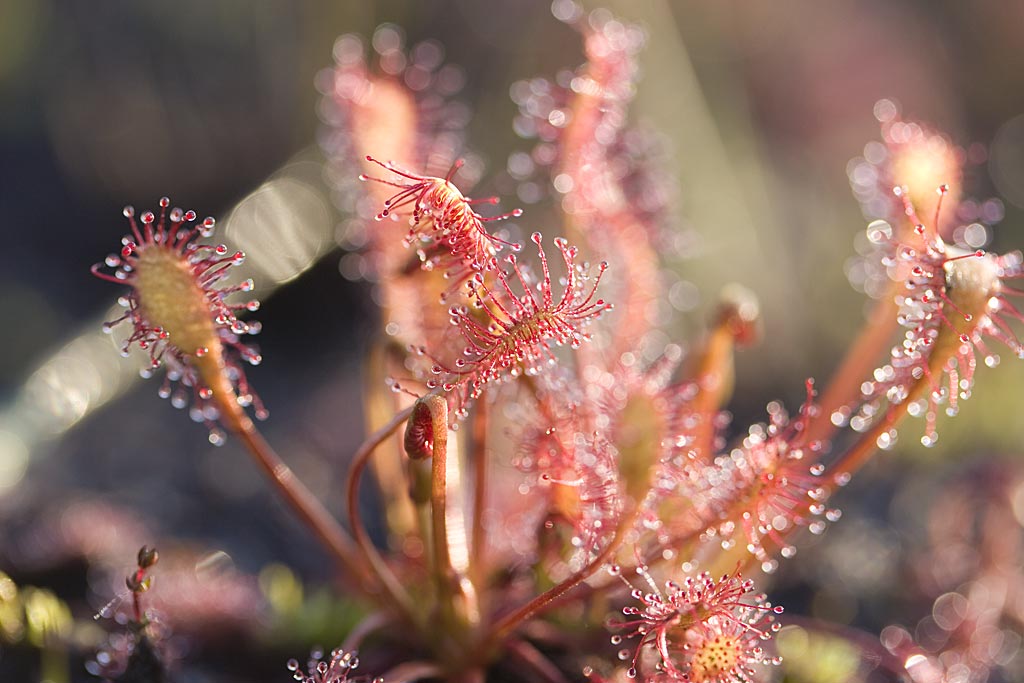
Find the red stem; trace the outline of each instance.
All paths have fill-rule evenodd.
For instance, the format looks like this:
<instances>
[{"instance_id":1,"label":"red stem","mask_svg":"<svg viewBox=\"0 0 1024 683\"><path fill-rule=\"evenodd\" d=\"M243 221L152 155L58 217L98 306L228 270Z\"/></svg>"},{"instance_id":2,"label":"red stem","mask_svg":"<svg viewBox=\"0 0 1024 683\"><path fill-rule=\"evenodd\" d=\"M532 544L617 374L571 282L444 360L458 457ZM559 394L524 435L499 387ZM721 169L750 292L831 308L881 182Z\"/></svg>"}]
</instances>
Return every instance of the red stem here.
<instances>
[{"instance_id":1,"label":"red stem","mask_svg":"<svg viewBox=\"0 0 1024 683\"><path fill-rule=\"evenodd\" d=\"M295 475L263 437L240 405L224 370L222 358L216 352L194 360L203 379L213 392L213 397L221 413L220 421L239 438L283 498L320 541L334 556L350 577L364 586L369 578L364 567L356 561L357 553L350 536L314 495Z\"/></svg>"},{"instance_id":2,"label":"red stem","mask_svg":"<svg viewBox=\"0 0 1024 683\"><path fill-rule=\"evenodd\" d=\"M520 624L536 614L552 606L557 599L590 577L608 562L621 545L627 533L632 527L639 513L639 509L636 509L622 521L612 539L598 555L586 565L569 577L536 597L513 612L506 615L495 624L487 640L491 645L505 638Z\"/></svg>"},{"instance_id":3,"label":"red stem","mask_svg":"<svg viewBox=\"0 0 1024 683\"><path fill-rule=\"evenodd\" d=\"M350 466L347 484L347 509L355 540L362 557L372 568L385 593L399 613L414 624L418 621L411 597L405 590L374 546L363 524L358 503L358 492L361 478L370 457L378 446L392 435L408 419L413 407L409 406L393 417L391 421L366 439L353 457Z\"/></svg>"}]
</instances>

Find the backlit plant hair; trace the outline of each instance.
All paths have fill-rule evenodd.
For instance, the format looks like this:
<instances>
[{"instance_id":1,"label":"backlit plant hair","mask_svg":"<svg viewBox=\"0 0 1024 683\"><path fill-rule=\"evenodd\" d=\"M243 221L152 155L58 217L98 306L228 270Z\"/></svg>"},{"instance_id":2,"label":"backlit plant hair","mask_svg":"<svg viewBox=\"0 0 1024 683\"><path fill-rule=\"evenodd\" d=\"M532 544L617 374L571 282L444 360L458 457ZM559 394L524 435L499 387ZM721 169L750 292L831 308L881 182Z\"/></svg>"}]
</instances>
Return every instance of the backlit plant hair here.
<instances>
[{"instance_id":1,"label":"backlit plant hair","mask_svg":"<svg viewBox=\"0 0 1024 683\"><path fill-rule=\"evenodd\" d=\"M680 583L668 579L662 588L656 584L644 565L635 570L645 581L649 590L631 587L631 597L641 604L622 607L623 619L612 619L608 626L617 633L610 638L613 645L623 644L624 639L637 639L633 652L623 648L619 653L619 659L632 661L625 676L649 682L661 680L686 681L693 683L749 683L760 678L758 669L763 665L778 665L782 660L766 653L764 645L781 626L774 618L784 608L771 606L764 595L754 594L754 582L735 573L715 580L706 572L685 579ZM647 647L657 655L654 665L645 670L644 661ZM621 575L618 568L612 567L613 574Z\"/></svg>"},{"instance_id":2,"label":"backlit plant hair","mask_svg":"<svg viewBox=\"0 0 1024 683\"><path fill-rule=\"evenodd\" d=\"M969 398L976 365L975 348L981 352L987 366L995 366L1000 360L985 342L986 336L1006 344L1016 356L1024 358L1024 346L1010 327L1007 318L1023 321L1024 317L1011 299L1021 294L1007 283L1023 276L1020 252L999 255L947 245L934 228L942 202L936 205L936 218L930 227L920 220L905 188L895 188L895 193L904 203L906 217L914 227L911 234L900 239L888 225L876 222L869 226L869 240L889 246L889 265L904 277L904 292L899 299L899 322L906 330L903 340L892 349L888 363L877 369L861 388L864 402L849 421L855 431L863 431L876 422L876 416L885 416L882 406L887 403L889 413L906 410L913 416L924 416L926 423L922 443L932 446L938 437L936 423L938 406L945 401L949 415L957 413L959 400ZM895 428L878 434L878 446L888 448L896 441ZM948 191L944 185L936 189L940 199Z\"/></svg>"},{"instance_id":3,"label":"backlit plant hair","mask_svg":"<svg viewBox=\"0 0 1024 683\"><path fill-rule=\"evenodd\" d=\"M523 214L520 209L492 217L482 217L472 206L476 204L497 204L498 198L469 199L462 194L451 180L464 163L460 160L455 163L444 178L416 174L390 162L381 162L368 155L367 160L394 174L399 180L382 179L364 174L359 178L393 187L399 190L384 202L384 207L374 218L379 221L389 217L399 218L407 215L410 228L406 241L408 246L415 246L423 268L427 270L441 269L446 277L454 280L452 287L457 287L474 272L495 269L497 265L495 258L497 251L506 246L517 252L521 249L521 244L509 242L487 232L483 223L505 220Z\"/></svg>"},{"instance_id":4,"label":"backlit plant hair","mask_svg":"<svg viewBox=\"0 0 1024 683\"><path fill-rule=\"evenodd\" d=\"M209 425L211 443L222 444L224 435L216 425L222 413L232 413L227 419L238 419L236 406L253 406L256 417L264 420L268 413L248 383L239 359L256 366L262 360L259 352L239 339L243 335L258 333L260 325L239 320L236 311L256 311L260 305L256 299L238 303L226 301L231 294L253 290L251 278L236 284L225 284L231 268L242 264L246 256L240 251L231 252L225 245L200 242L213 234L215 221L211 216L196 224L196 212L174 208L168 211L170 199L160 198L160 215L147 211L140 215L141 229L132 206L123 209L132 231L123 239L120 254L110 254L103 264L93 265L93 273L104 280L129 286L132 290L119 301L128 309L122 316L104 326L109 331L122 322L129 322L133 329L121 347L124 354L133 344L148 352L151 368L144 370L144 376L165 362L169 369L159 394L180 409L187 404L189 389L193 398L192 418ZM170 387L176 380L183 386L177 391ZM113 274L101 270L105 266L113 270Z\"/></svg>"},{"instance_id":5,"label":"backlit plant hair","mask_svg":"<svg viewBox=\"0 0 1024 683\"><path fill-rule=\"evenodd\" d=\"M432 370L442 380L429 382L427 387L441 386L446 392L463 387L467 398L478 398L487 384L505 377L536 374L546 365L554 362L553 347L566 345L575 349L590 338L585 328L613 306L595 295L607 263L598 263L596 275L592 275L587 266L575 263L579 251L560 237L553 241L561 256L565 267L565 283L561 295L556 294L540 233L534 232L530 240L536 244L541 266L541 277L537 279L520 265L515 255L508 255L505 260L512 268L511 274L500 271L495 275L496 283L489 286L480 275L469 283L474 299L472 306L453 306L450 311L452 323L457 326L466 344L461 357L450 367L437 363ZM513 282L518 282L519 293L513 287Z\"/></svg>"}]
</instances>

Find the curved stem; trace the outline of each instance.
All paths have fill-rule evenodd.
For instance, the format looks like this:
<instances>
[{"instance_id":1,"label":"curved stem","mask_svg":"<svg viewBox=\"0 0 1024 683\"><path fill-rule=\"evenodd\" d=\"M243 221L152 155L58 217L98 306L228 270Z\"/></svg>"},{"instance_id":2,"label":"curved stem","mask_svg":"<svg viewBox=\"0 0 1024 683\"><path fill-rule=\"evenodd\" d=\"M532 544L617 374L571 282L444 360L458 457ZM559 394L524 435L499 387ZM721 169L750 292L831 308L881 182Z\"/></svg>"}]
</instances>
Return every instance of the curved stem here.
<instances>
[{"instance_id":1,"label":"curved stem","mask_svg":"<svg viewBox=\"0 0 1024 683\"><path fill-rule=\"evenodd\" d=\"M350 466L347 484L347 508L350 521L358 548L366 562L371 566L381 585L394 607L413 624L417 623L416 612L411 598L377 551L368 535L359 512L358 497L359 483L370 457L378 446L393 434L408 418L412 411L411 405L394 416L390 422L366 439L353 457Z\"/></svg>"},{"instance_id":2,"label":"curved stem","mask_svg":"<svg viewBox=\"0 0 1024 683\"><path fill-rule=\"evenodd\" d=\"M538 613L547 609L554 605L557 599L580 584L604 566L618 550L639 515L638 507L620 523L615 535L602 551L586 565L569 577L502 618L494 626L486 641L491 645L505 638L520 624Z\"/></svg>"}]
</instances>

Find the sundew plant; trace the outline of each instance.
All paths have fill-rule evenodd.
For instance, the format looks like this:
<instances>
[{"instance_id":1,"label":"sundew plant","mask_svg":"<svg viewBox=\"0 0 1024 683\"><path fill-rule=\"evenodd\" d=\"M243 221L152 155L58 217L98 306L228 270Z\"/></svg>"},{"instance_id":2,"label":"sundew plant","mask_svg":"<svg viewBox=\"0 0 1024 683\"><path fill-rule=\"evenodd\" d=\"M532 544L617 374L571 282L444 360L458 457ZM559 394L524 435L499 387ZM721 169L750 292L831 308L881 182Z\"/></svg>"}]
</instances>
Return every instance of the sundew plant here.
<instances>
[{"instance_id":1,"label":"sundew plant","mask_svg":"<svg viewBox=\"0 0 1024 683\"><path fill-rule=\"evenodd\" d=\"M1005 374L1024 353L1024 260L1010 238L993 243L1005 213L1002 201L970 196L987 151L925 122L930 116L883 98L857 115L877 126L844 170L864 218L834 244L863 309L828 307L838 322L822 336L843 336L843 349L816 378L794 373L764 399L744 395L746 367L773 365L771 304L737 264L744 244L702 246L680 200L666 137L634 113L646 52L661 33L600 8L556 0L542 21L558 25L576 58L511 82L512 121L475 121L465 101L475 86L435 40L412 42L394 22L337 38L315 79L320 125L315 168L340 219L335 253L314 244L308 260L334 259L330 277L364 297L375 328L358 351L332 415L262 399L258 387L275 375L275 358L258 347L260 301L302 270L280 275L289 192L309 192L297 183L269 184L254 194L278 203L236 208L225 222L195 210L190 196L136 197L109 221L110 252L82 264L81 276L107 283L118 310L105 318L105 364L140 372L167 405L164 420L181 422L184 448L213 463L227 450L247 454L219 477L262 476L249 485L272 493L303 553L249 570L101 500L69 500L55 523L20 518L0 555L11 574L0 573L0 672L14 680L380 682L700 683L847 682L977 683L1020 680L1024 599L1020 549L1024 491L1018 466L987 462L897 496L875 463L939 450L955 416L984 397L986 375ZM324 442L322 467L303 465L309 444L274 428L276 420L362 423L354 449ZM911 508L918 533L902 564L866 528L885 506ZM89 598L32 586L41 566L62 567L69 556L83 560ZM689 266L729 271L725 288L703 293L686 277ZM147 449L146 429L124 406L122 448ZM501 160L474 152L480 134L509 142ZM255 545L268 530L245 515L231 523ZM810 585L844 583L848 609ZM800 308L816 294L805 281L785 305ZM316 324L328 325L330 292L322 292ZM787 344L797 354L814 354L814 337ZM859 601L859 589L891 603L886 610ZM317 569L305 583L288 560ZM749 424L742 407L766 402ZM217 505L198 514L215 526ZM153 495L175 497L172 480Z\"/></svg>"}]
</instances>

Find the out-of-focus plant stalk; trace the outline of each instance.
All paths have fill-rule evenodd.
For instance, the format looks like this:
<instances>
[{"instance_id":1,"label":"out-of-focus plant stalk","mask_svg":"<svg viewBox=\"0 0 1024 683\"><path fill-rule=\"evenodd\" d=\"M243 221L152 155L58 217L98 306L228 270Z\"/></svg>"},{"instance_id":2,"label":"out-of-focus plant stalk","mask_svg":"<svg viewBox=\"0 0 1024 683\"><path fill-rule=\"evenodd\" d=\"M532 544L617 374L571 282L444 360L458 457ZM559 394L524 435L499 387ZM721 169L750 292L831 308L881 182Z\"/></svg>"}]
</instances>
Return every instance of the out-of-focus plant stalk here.
<instances>
[{"instance_id":1,"label":"out-of-focus plant stalk","mask_svg":"<svg viewBox=\"0 0 1024 683\"><path fill-rule=\"evenodd\" d=\"M868 377L888 348L898 328L897 321L898 308L895 301L901 283L893 281L873 306L868 319L831 378L819 401L819 411L808 423L807 440L827 442L831 439L838 427L831 418L834 413L853 404L860 396L861 381Z\"/></svg>"},{"instance_id":2,"label":"out-of-focus plant stalk","mask_svg":"<svg viewBox=\"0 0 1024 683\"><path fill-rule=\"evenodd\" d=\"M490 403L486 399L478 402L472 418L472 464L474 471L474 481L470 546L472 552L471 557L470 572L471 578L477 586L482 586L486 578L486 530L484 526L485 515L487 511L488 477L487 457L488 453L487 435L490 419Z\"/></svg>"},{"instance_id":3,"label":"out-of-focus plant stalk","mask_svg":"<svg viewBox=\"0 0 1024 683\"><path fill-rule=\"evenodd\" d=\"M366 562L371 566L391 604L399 613L413 624L420 624L420 619L410 596L375 548L367 533L359 511L358 496L359 484L367 463L377 447L395 433L408 419L412 411L412 406L396 414L389 422L367 438L354 455L350 467L347 485L347 508L350 521L358 548Z\"/></svg>"},{"instance_id":4,"label":"out-of-focus plant stalk","mask_svg":"<svg viewBox=\"0 0 1024 683\"><path fill-rule=\"evenodd\" d=\"M429 395L420 400L429 410L432 423L431 512L432 571L437 591L437 598L442 620L449 626L448 634L457 634L475 626L480 620L478 601L475 588L467 576L453 564L450 545L452 530L449 525L449 501L448 496L449 452L448 407L445 399L436 395ZM454 481L453 490L460 491L460 481Z\"/></svg>"},{"instance_id":5,"label":"out-of-focus plant stalk","mask_svg":"<svg viewBox=\"0 0 1024 683\"><path fill-rule=\"evenodd\" d=\"M723 291L713 327L702 344L693 354L683 370L685 377L696 385L696 394L688 407L701 419L694 429L692 449L701 460L708 461L715 456L715 440L718 429L714 420L731 398L735 385L735 352L738 347L750 346L759 340L760 332L759 306L756 297L745 289L732 286Z\"/></svg>"}]
</instances>

